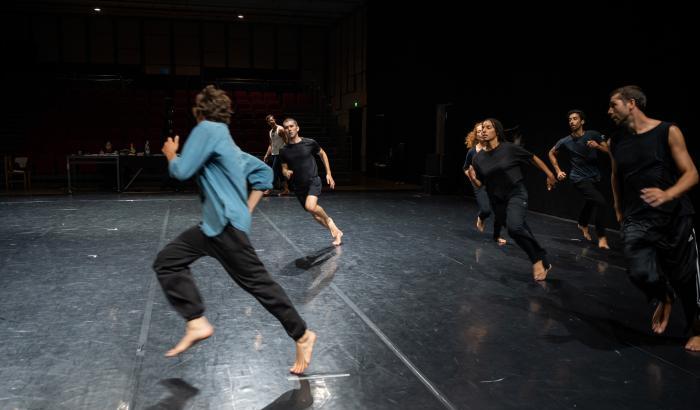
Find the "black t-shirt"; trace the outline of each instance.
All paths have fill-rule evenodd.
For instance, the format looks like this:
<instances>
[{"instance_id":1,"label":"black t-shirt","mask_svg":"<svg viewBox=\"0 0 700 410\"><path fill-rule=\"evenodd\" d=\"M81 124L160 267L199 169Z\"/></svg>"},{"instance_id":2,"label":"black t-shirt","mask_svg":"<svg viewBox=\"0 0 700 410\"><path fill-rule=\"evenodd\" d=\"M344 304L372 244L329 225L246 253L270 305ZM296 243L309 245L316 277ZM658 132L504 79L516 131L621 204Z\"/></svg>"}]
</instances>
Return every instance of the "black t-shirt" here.
<instances>
[{"instance_id":1,"label":"black t-shirt","mask_svg":"<svg viewBox=\"0 0 700 410\"><path fill-rule=\"evenodd\" d=\"M486 189L490 196L499 200L505 200L514 187L524 179L522 168L523 165L531 163L533 154L520 146L506 142L502 142L494 150L481 150L474 158L472 164L474 167L478 178L482 183L486 185Z\"/></svg>"},{"instance_id":2,"label":"black t-shirt","mask_svg":"<svg viewBox=\"0 0 700 410\"><path fill-rule=\"evenodd\" d=\"M289 169L294 172L290 181L295 187L306 187L310 185L313 178L318 177L318 170L315 157L320 151L320 146L315 140L307 138L301 138L300 143L289 143L280 149L280 158L283 164L286 163Z\"/></svg>"},{"instance_id":3,"label":"black t-shirt","mask_svg":"<svg viewBox=\"0 0 700 410\"><path fill-rule=\"evenodd\" d=\"M462 169L466 171L473 162L473 160L477 153L476 147L474 146L468 150L463 167L464 168Z\"/></svg>"},{"instance_id":4,"label":"black t-shirt","mask_svg":"<svg viewBox=\"0 0 700 410\"><path fill-rule=\"evenodd\" d=\"M679 215L690 215L694 213L692 205L687 194L654 208L649 205L640 198L641 189L654 187L666 190L678 181L678 174L675 162L670 152L669 139L669 130L672 124L667 122L661 122L658 126L646 132L639 134L634 134L626 129L611 139L611 151L616 164L618 189L621 196L621 209L625 217L636 214L663 213L668 214L678 212Z\"/></svg>"},{"instance_id":5,"label":"black t-shirt","mask_svg":"<svg viewBox=\"0 0 700 410\"><path fill-rule=\"evenodd\" d=\"M569 179L573 182L577 182L589 180L600 181L600 174L597 162L597 149L588 147L587 142L592 140L601 143L606 139L597 131L589 130L591 131L585 131L583 135L579 137L574 137L570 135L559 140L554 147L557 151L563 147L570 153L571 169L569 173Z\"/></svg>"}]
</instances>

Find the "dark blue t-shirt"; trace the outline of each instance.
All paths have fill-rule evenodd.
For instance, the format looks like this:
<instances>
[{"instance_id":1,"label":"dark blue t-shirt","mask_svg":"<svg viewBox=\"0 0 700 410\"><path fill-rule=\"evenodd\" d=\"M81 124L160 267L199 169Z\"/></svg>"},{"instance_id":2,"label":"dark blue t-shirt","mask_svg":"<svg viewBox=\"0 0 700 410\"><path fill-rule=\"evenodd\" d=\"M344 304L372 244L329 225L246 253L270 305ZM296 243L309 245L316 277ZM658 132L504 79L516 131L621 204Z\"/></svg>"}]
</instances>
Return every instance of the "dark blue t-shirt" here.
<instances>
[{"instance_id":1,"label":"dark blue t-shirt","mask_svg":"<svg viewBox=\"0 0 700 410\"><path fill-rule=\"evenodd\" d=\"M474 156L477 154L476 147L474 146L468 150L463 167L463 170L467 170L472 164Z\"/></svg>"},{"instance_id":2,"label":"dark blue t-shirt","mask_svg":"<svg viewBox=\"0 0 700 410\"><path fill-rule=\"evenodd\" d=\"M570 135L559 140L553 148L557 151L564 147L569 152L571 161L571 169L569 173L569 179L573 182L577 182L589 180L596 181L600 181L600 172L598 168L597 157L597 149L588 147L587 142L592 140L600 143L605 141L605 137L596 131L588 130L580 137L574 137Z\"/></svg>"}]
</instances>

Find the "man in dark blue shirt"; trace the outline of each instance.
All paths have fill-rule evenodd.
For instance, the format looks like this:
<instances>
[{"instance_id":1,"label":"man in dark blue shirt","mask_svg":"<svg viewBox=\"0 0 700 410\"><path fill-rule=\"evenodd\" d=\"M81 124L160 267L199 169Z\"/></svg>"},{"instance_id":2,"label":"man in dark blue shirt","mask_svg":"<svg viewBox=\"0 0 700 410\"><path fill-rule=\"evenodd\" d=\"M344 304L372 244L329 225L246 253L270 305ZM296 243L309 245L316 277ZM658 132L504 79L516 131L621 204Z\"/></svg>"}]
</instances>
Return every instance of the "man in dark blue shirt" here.
<instances>
[{"instance_id":1,"label":"man in dark blue shirt","mask_svg":"<svg viewBox=\"0 0 700 410\"><path fill-rule=\"evenodd\" d=\"M571 170L568 176L576 188L584 196L585 204L579 215L578 226L587 240L591 240L588 226L591 214L595 213L596 232L598 237L598 247L604 249L609 249L606 236L607 216L607 204L598 186L601 177L597 162L597 151L608 152L608 147L603 135L596 131L591 130L585 131L583 127L585 123L585 114L580 110L571 110L568 114L568 121L571 132L568 136L561 138L549 152L549 157L559 181L564 180L568 175L558 166L557 155L561 149L568 151L570 156Z\"/></svg>"}]
</instances>

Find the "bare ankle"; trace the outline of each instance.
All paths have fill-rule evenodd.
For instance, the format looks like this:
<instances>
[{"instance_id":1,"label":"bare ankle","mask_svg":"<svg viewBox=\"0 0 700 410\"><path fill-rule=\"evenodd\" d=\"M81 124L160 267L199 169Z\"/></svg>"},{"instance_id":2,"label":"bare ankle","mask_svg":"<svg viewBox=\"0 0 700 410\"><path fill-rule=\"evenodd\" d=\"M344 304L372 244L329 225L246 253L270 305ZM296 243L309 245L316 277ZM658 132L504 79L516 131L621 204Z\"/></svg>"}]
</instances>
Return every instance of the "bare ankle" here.
<instances>
[{"instance_id":1,"label":"bare ankle","mask_svg":"<svg viewBox=\"0 0 700 410\"><path fill-rule=\"evenodd\" d=\"M187 321L187 325L190 326L194 326L196 327L203 324L208 323L208 321L205 316L201 316L194 319L191 319Z\"/></svg>"},{"instance_id":2,"label":"bare ankle","mask_svg":"<svg viewBox=\"0 0 700 410\"><path fill-rule=\"evenodd\" d=\"M296 343L300 343L302 344L306 342L312 337L313 331L306 329L304 333L300 338L296 340Z\"/></svg>"}]
</instances>

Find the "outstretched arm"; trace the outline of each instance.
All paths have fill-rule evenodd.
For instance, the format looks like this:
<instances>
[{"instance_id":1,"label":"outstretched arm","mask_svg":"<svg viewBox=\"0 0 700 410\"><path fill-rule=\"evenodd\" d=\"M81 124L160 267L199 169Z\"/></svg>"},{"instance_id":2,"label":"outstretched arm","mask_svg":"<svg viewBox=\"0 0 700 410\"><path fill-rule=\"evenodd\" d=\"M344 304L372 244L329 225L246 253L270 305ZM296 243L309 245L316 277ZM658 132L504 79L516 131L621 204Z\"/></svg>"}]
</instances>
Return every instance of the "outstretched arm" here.
<instances>
[{"instance_id":1,"label":"outstretched arm","mask_svg":"<svg viewBox=\"0 0 700 410\"><path fill-rule=\"evenodd\" d=\"M484 177L482 173L481 174L481 169L475 163L471 165L470 165L468 169L468 173L471 174L470 179L474 186L478 188L484 186Z\"/></svg>"},{"instance_id":2,"label":"outstretched arm","mask_svg":"<svg viewBox=\"0 0 700 410\"><path fill-rule=\"evenodd\" d=\"M288 168L288 164L286 163L282 163L281 166L282 170L282 174L289 180L292 178L293 172L293 171Z\"/></svg>"},{"instance_id":3,"label":"outstretched arm","mask_svg":"<svg viewBox=\"0 0 700 410\"><path fill-rule=\"evenodd\" d=\"M272 188L272 184L273 176L271 168L257 158L245 152L241 152L240 161L243 163L247 181L251 188L247 201L249 212L252 213L262 197L264 192Z\"/></svg>"},{"instance_id":4,"label":"outstretched arm","mask_svg":"<svg viewBox=\"0 0 700 410\"><path fill-rule=\"evenodd\" d=\"M267 158L271 155L272 150L272 146L271 143L268 147L263 159L263 162L267 162Z\"/></svg>"},{"instance_id":5,"label":"outstretched arm","mask_svg":"<svg viewBox=\"0 0 700 410\"><path fill-rule=\"evenodd\" d=\"M473 185L477 187L477 188L482 186L482 182L477 178L476 172L473 166L471 164L468 169L465 172L467 176L470 180Z\"/></svg>"},{"instance_id":6,"label":"outstretched arm","mask_svg":"<svg viewBox=\"0 0 700 410\"><path fill-rule=\"evenodd\" d=\"M195 127L192 131L179 156L176 154L179 147L179 136L176 135L174 139L169 136L163 146L162 151L169 161L169 172L172 177L181 180L185 180L193 176L207 162L214 151L214 145L217 140L208 135L206 131L200 127Z\"/></svg>"},{"instance_id":7,"label":"outstretched arm","mask_svg":"<svg viewBox=\"0 0 700 410\"><path fill-rule=\"evenodd\" d=\"M280 126L278 126L277 130L279 135L283 138L284 144L288 144L289 143L289 139L284 127Z\"/></svg>"},{"instance_id":8,"label":"outstretched arm","mask_svg":"<svg viewBox=\"0 0 700 410\"><path fill-rule=\"evenodd\" d=\"M322 160L325 167L326 172L326 176L327 182L331 188L332 189L336 188L335 187L335 183L332 177L329 161L328 157L324 150L320 148L319 155Z\"/></svg>"},{"instance_id":9,"label":"outstretched arm","mask_svg":"<svg viewBox=\"0 0 700 410\"><path fill-rule=\"evenodd\" d=\"M551 164L552 164L556 174L556 178L560 181L564 180L567 176L565 172L563 172L559 166L556 155L558 154L558 152L554 146L553 148L551 148L548 154Z\"/></svg>"},{"instance_id":10,"label":"outstretched arm","mask_svg":"<svg viewBox=\"0 0 700 410\"><path fill-rule=\"evenodd\" d=\"M556 179L554 175L544 162L537 156L533 154L532 161L534 165L545 173L547 179L546 184L548 190L552 189L556 183Z\"/></svg>"},{"instance_id":11,"label":"outstretched arm","mask_svg":"<svg viewBox=\"0 0 700 410\"><path fill-rule=\"evenodd\" d=\"M607 143L608 142L602 141L600 143L594 140L591 140L586 143L589 148L593 148L598 150L602 152L608 153L609 151L609 147Z\"/></svg>"},{"instance_id":12,"label":"outstretched arm","mask_svg":"<svg viewBox=\"0 0 700 410\"><path fill-rule=\"evenodd\" d=\"M249 213L251 213L252 214L255 208L263 196L264 192L259 190L251 190L247 201Z\"/></svg>"},{"instance_id":13,"label":"outstretched arm","mask_svg":"<svg viewBox=\"0 0 700 410\"><path fill-rule=\"evenodd\" d=\"M620 197L618 185L617 172L617 168L616 163L611 151L608 150L609 157L611 162L611 185L613 197L613 204L617 222L621 224L623 215L620 206Z\"/></svg>"},{"instance_id":14,"label":"outstretched arm","mask_svg":"<svg viewBox=\"0 0 700 410\"><path fill-rule=\"evenodd\" d=\"M655 187L643 188L641 198L647 203L653 207L657 207L667 202L677 198L688 191L698 183L698 172L687 150L683 135L679 128L675 126L671 126L669 130L669 136L668 141L672 156L679 172L680 176L675 184L665 190Z\"/></svg>"}]
</instances>

